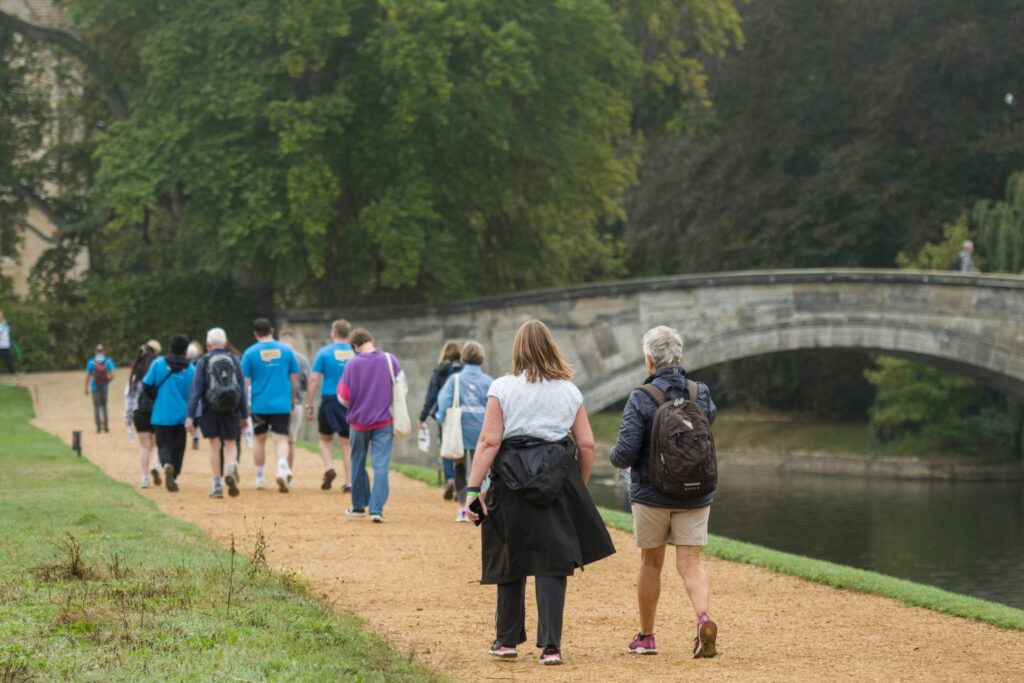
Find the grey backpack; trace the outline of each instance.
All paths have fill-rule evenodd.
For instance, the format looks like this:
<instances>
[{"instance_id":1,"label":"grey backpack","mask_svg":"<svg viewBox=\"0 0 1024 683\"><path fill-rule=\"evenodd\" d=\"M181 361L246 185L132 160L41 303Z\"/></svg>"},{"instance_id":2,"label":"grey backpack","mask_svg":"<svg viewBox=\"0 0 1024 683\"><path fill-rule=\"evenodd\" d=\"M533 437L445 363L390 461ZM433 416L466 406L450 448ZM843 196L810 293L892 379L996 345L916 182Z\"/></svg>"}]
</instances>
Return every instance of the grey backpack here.
<instances>
[{"instance_id":1,"label":"grey backpack","mask_svg":"<svg viewBox=\"0 0 1024 683\"><path fill-rule=\"evenodd\" d=\"M234 358L224 352L208 356L206 368L206 388L204 399L207 406L212 410L220 412L227 412L234 411L241 402L242 388L238 380L236 370Z\"/></svg>"},{"instance_id":2,"label":"grey backpack","mask_svg":"<svg viewBox=\"0 0 1024 683\"><path fill-rule=\"evenodd\" d=\"M698 498L714 492L717 485L717 461L715 444L708 419L700 405L696 401L698 388L695 382L687 380L686 390L688 398L669 400L661 389L652 384L646 384L639 388L649 395L658 405L651 427L650 454L648 477L653 487L660 493L680 499Z\"/></svg>"}]
</instances>

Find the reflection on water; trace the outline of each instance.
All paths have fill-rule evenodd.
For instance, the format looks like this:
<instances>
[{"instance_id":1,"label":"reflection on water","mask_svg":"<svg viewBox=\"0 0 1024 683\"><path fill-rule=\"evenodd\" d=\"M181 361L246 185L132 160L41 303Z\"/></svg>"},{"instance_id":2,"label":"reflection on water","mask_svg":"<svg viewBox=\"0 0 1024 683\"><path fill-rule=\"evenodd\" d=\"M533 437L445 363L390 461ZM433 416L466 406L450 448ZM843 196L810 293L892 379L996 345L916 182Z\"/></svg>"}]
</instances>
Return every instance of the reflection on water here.
<instances>
[{"instance_id":1,"label":"reflection on water","mask_svg":"<svg viewBox=\"0 0 1024 683\"><path fill-rule=\"evenodd\" d=\"M722 470L710 523L711 533L776 549L875 571L1024 608L1024 487L1021 483L917 482L765 472ZM591 490L596 503L608 507L628 510L625 486L606 476L592 479Z\"/></svg>"}]
</instances>

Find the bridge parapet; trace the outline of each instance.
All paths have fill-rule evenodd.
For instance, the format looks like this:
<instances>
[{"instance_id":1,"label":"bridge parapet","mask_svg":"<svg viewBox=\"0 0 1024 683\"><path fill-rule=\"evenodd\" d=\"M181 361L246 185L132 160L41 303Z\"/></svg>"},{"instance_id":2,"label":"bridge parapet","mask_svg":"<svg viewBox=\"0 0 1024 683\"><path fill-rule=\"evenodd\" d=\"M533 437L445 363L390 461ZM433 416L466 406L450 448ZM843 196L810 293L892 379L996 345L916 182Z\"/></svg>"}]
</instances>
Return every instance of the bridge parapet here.
<instances>
[{"instance_id":1,"label":"bridge parapet","mask_svg":"<svg viewBox=\"0 0 1024 683\"><path fill-rule=\"evenodd\" d=\"M370 329L382 346L397 353L410 379L412 402L422 396L444 340L476 338L488 352L487 370L498 376L509 367L513 334L523 321L536 317L546 322L577 371L577 382L584 391L588 410L597 411L620 400L644 379L640 342L644 331L660 323L680 329L686 341L686 368L696 374L703 367L751 356L813 348L831 348L883 353L916 359L968 375L1004 391L1024 397L1024 277L903 270L815 269L805 270L754 271L655 278L540 290L434 305L335 310L295 310L284 313L280 322L301 333L311 352L327 340L329 322L339 316Z\"/></svg>"}]
</instances>

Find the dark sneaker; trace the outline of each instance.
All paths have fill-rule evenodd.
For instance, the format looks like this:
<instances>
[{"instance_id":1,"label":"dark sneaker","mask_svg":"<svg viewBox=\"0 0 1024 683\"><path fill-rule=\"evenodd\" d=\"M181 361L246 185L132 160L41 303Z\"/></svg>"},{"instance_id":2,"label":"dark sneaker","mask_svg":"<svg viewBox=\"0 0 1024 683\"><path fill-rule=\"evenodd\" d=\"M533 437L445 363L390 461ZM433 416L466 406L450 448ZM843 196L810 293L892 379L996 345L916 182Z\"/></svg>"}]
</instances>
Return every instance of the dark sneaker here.
<instances>
[{"instance_id":1,"label":"dark sneaker","mask_svg":"<svg viewBox=\"0 0 1024 683\"><path fill-rule=\"evenodd\" d=\"M322 482L321 487L322 490L330 490L332 485L333 480L336 478L336 473L334 469L329 469L324 473Z\"/></svg>"},{"instance_id":2,"label":"dark sneaker","mask_svg":"<svg viewBox=\"0 0 1024 683\"><path fill-rule=\"evenodd\" d=\"M627 648L630 653L641 655L651 655L656 654L656 647L654 634L645 635L639 632Z\"/></svg>"},{"instance_id":3,"label":"dark sneaker","mask_svg":"<svg viewBox=\"0 0 1024 683\"><path fill-rule=\"evenodd\" d=\"M172 492L177 492L179 488L175 481L175 469L172 463L164 466L164 481L167 491Z\"/></svg>"},{"instance_id":4,"label":"dark sneaker","mask_svg":"<svg viewBox=\"0 0 1024 683\"><path fill-rule=\"evenodd\" d=\"M162 480L161 476L160 469L154 466L150 471L151 477L154 485L158 486L162 485Z\"/></svg>"},{"instance_id":5,"label":"dark sneaker","mask_svg":"<svg viewBox=\"0 0 1024 683\"><path fill-rule=\"evenodd\" d=\"M365 517L366 513L365 509L357 509L353 507L349 507L345 512L346 515L352 517Z\"/></svg>"},{"instance_id":6,"label":"dark sneaker","mask_svg":"<svg viewBox=\"0 0 1024 683\"><path fill-rule=\"evenodd\" d=\"M453 500L455 496L455 485L454 480L449 479L446 482L445 488L443 494L443 498L448 501Z\"/></svg>"},{"instance_id":7,"label":"dark sneaker","mask_svg":"<svg viewBox=\"0 0 1024 683\"><path fill-rule=\"evenodd\" d=\"M227 471L224 478L224 481L228 489L228 495L231 497L235 497L239 496L238 481L237 464L233 463L229 463L227 467Z\"/></svg>"},{"instance_id":8,"label":"dark sneaker","mask_svg":"<svg viewBox=\"0 0 1024 683\"><path fill-rule=\"evenodd\" d=\"M384 516L380 513L375 513L370 515L371 522L380 524L385 522Z\"/></svg>"},{"instance_id":9,"label":"dark sneaker","mask_svg":"<svg viewBox=\"0 0 1024 683\"><path fill-rule=\"evenodd\" d=\"M343 487L343 493L349 493L353 490L351 484L345 484Z\"/></svg>"},{"instance_id":10,"label":"dark sneaker","mask_svg":"<svg viewBox=\"0 0 1024 683\"><path fill-rule=\"evenodd\" d=\"M544 648L540 657L538 663L542 665L561 665L563 662L562 656L558 647L548 645Z\"/></svg>"},{"instance_id":11,"label":"dark sneaker","mask_svg":"<svg viewBox=\"0 0 1024 683\"><path fill-rule=\"evenodd\" d=\"M706 613L702 614L698 622L697 635L695 639L693 653L693 658L713 658L716 654L717 626Z\"/></svg>"},{"instance_id":12,"label":"dark sneaker","mask_svg":"<svg viewBox=\"0 0 1024 683\"><path fill-rule=\"evenodd\" d=\"M517 651L515 646L509 647L502 646L496 639L490 647L488 653L492 656L504 659L511 659L517 657Z\"/></svg>"}]
</instances>

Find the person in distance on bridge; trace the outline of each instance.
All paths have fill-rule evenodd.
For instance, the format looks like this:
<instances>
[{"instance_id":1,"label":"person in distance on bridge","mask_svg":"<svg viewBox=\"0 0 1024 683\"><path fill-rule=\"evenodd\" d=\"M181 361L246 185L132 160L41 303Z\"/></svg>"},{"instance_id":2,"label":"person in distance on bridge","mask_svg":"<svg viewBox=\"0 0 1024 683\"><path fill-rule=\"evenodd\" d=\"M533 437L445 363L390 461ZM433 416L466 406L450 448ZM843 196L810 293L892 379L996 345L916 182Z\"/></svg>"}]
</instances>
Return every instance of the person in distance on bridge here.
<instances>
[{"instance_id":1,"label":"person in distance on bridge","mask_svg":"<svg viewBox=\"0 0 1024 683\"><path fill-rule=\"evenodd\" d=\"M297 398L291 412L289 424L289 440L288 463L290 469L294 469L295 445L303 424L303 402L309 385L311 374L311 366L307 357L296 349L296 334L290 330L283 330L280 336L280 341L290 348L294 354L299 367L298 392Z\"/></svg>"},{"instance_id":2,"label":"person in distance on bridge","mask_svg":"<svg viewBox=\"0 0 1024 683\"><path fill-rule=\"evenodd\" d=\"M405 383L405 376L396 358L391 354L377 350L372 337L366 329L358 328L351 333L351 344L357 354L347 362L337 389L339 401L348 408L347 417L351 431L353 476L351 497L352 503L345 513L353 517L364 517L369 506L370 519L376 523L384 523L383 509L389 494L388 473L394 437L392 408L393 386L396 382ZM365 465L369 450L374 474L372 490Z\"/></svg>"},{"instance_id":3,"label":"person in distance on bridge","mask_svg":"<svg viewBox=\"0 0 1024 683\"><path fill-rule=\"evenodd\" d=\"M207 332L206 339L207 353L197 358L187 411L186 430L194 434L197 425L209 443L210 451L209 458L212 475L211 498L223 498L223 484L227 483L229 495L233 497L238 496L238 465L234 459L224 467L224 453L235 453L241 430L247 426L248 414L244 379L240 362L227 348L227 336L223 328L212 328Z\"/></svg>"},{"instance_id":4,"label":"person in distance on bridge","mask_svg":"<svg viewBox=\"0 0 1024 683\"><path fill-rule=\"evenodd\" d=\"M266 488L264 468L266 459L266 447L267 431L271 432L277 455L277 474L275 479L280 493L289 493L291 474L288 459L291 412L299 391L299 367L295 355L288 346L275 340L273 324L267 319L259 318L253 323L253 334L257 341L244 352L241 365L247 386L251 387L251 416L254 426L253 458L256 466L256 489L261 490Z\"/></svg>"},{"instance_id":5,"label":"person in distance on bridge","mask_svg":"<svg viewBox=\"0 0 1024 683\"><path fill-rule=\"evenodd\" d=\"M428 417L433 416L437 410L437 397L441 388L452 374L461 371L459 343L453 340L449 340L443 345L437 365L433 370L417 425L418 430L423 430ZM441 458L445 484L443 495L444 500L452 500L455 496L455 467L452 460ZM438 430L440 444L440 424Z\"/></svg>"},{"instance_id":6,"label":"person in distance on bridge","mask_svg":"<svg viewBox=\"0 0 1024 683\"><path fill-rule=\"evenodd\" d=\"M488 654L501 658L517 657L516 647L527 640L525 626L526 577L534 575L538 616L536 647L542 648L539 664L556 665L563 663L560 647L567 579L578 568L612 555L616 550L586 487L593 464L595 443L581 392L572 382L573 370L563 357L548 328L539 319L524 322L514 337L511 373L494 381L488 392L488 401L466 492L471 501L467 514L474 523L481 518L482 584L497 584L496 633ZM492 482L485 499L480 498L481 484L490 468Z\"/></svg>"},{"instance_id":7,"label":"person in distance on bridge","mask_svg":"<svg viewBox=\"0 0 1024 683\"><path fill-rule=\"evenodd\" d=\"M461 372L452 373L439 392L437 398L437 409L435 420L442 426L451 407L461 408L461 427L464 457L459 460L444 460L454 463L454 484L460 508L455 518L455 522L466 523L470 521L466 512L466 479L482 426L488 393L494 378L480 370L485 358L483 346L475 341L467 341L460 351Z\"/></svg>"},{"instance_id":8,"label":"person in distance on bridge","mask_svg":"<svg viewBox=\"0 0 1024 683\"><path fill-rule=\"evenodd\" d=\"M962 250L954 260L951 266L951 270L968 273L975 273L981 271L975 265L973 256L974 248L973 240L965 240L962 245Z\"/></svg>"},{"instance_id":9,"label":"person in distance on bridge","mask_svg":"<svg viewBox=\"0 0 1024 683\"><path fill-rule=\"evenodd\" d=\"M317 417L319 437L318 441L324 467L324 474L321 486L322 490L329 490L336 475L333 462L333 443L335 435L339 437L343 460L345 479L343 493L351 492L351 454L349 445L350 429L347 419L347 408L338 400L337 389L347 363L354 357L355 353L349 341L351 326L347 320L340 319L333 322L331 328L331 343L318 351L313 363L305 408L307 420L312 421L314 416L313 397L319 392L320 401Z\"/></svg>"},{"instance_id":10,"label":"person in distance on bridge","mask_svg":"<svg viewBox=\"0 0 1024 683\"><path fill-rule=\"evenodd\" d=\"M186 444L186 429L187 405L195 369L186 357L189 338L182 334L175 334L170 341L170 353L154 360L143 379L143 391L154 402L150 421L154 428L159 457L164 469L164 485L169 492L176 492L180 489L175 479L181 474Z\"/></svg>"},{"instance_id":11,"label":"person in distance on bridge","mask_svg":"<svg viewBox=\"0 0 1024 683\"><path fill-rule=\"evenodd\" d=\"M709 424L716 418L716 408L706 384L689 381L683 366L683 340L675 330L666 326L658 326L648 331L643 337L643 350L648 377L643 387L632 390L625 407L616 443L610 454L611 463L622 470L628 468L635 543L641 551L641 563L637 584L640 630L628 647L629 652L636 654L654 654L656 650L654 629L666 543L676 547L676 568L683 580L697 618L697 632L693 652L693 657L714 657L716 650L717 627L709 616L709 580L700 559L701 547L707 543L708 521L713 494L667 493L651 479L651 447L654 418L662 405L679 405L679 399L696 402Z\"/></svg>"}]
</instances>

